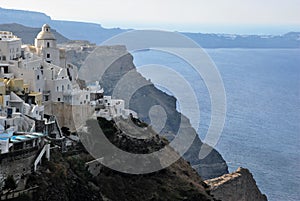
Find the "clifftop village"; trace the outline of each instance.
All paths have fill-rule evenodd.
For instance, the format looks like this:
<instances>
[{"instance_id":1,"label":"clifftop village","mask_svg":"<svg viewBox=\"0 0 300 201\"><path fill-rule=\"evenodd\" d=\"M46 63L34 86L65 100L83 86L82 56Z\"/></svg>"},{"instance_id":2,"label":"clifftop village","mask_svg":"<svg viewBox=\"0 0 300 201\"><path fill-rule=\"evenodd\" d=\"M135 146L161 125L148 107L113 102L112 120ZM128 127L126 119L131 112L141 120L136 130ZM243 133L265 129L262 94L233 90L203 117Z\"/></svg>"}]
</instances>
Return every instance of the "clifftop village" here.
<instances>
[{"instance_id":1,"label":"clifftop village","mask_svg":"<svg viewBox=\"0 0 300 201\"><path fill-rule=\"evenodd\" d=\"M127 118L130 114L137 115L134 112L124 108L124 101L113 99L109 96L103 96L103 90L98 82L84 86L83 82L78 79L78 67L66 62L66 53L64 49L57 48L56 39L53 34L49 25L45 24L42 28L41 32L36 36L34 45L22 45L21 39L13 35L13 33L6 31L0 31L0 192L3 187L6 179L11 174L18 183L22 176L36 170L39 163L44 155L49 161L50 157L50 141L58 141L64 146L70 145L70 137L65 136L61 130L62 127L66 127L72 132L76 131L74 122L80 122L84 121L89 117L102 117L109 120L115 117L120 117Z\"/></svg>"}]
</instances>

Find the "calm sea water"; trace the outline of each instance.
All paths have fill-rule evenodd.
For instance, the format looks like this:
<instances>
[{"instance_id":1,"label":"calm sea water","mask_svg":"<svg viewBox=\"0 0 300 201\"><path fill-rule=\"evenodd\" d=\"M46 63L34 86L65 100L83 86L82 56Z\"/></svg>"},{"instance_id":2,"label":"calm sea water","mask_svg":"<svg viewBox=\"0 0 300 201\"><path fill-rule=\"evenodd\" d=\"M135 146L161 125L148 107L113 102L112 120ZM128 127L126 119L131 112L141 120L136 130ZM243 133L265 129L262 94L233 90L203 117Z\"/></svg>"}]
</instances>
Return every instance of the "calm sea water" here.
<instances>
[{"instance_id":1,"label":"calm sea water","mask_svg":"<svg viewBox=\"0 0 300 201\"><path fill-rule=\"evenodd\" d=\"M215 63L222 77L226 91L227 105L226 122L221 136L216 148L228 163L230 171L234 171L240 166L248 168L253 174L261 191L267 195L270 201L300 201L300 76L300 49L206 49L207 52ZM192 71L187 70L191 67L182 60L174 56L165 53L150 51L132 53L137 67L147 64L159 64L168 66L177 71L188 81L196 92L200 107L200 120L198 132L201 138L204 139L210 120L210 101L208 92L202 80ZM194 126L195 113L192 109L185 114L192 120ZM149 78L162 75L158 70L144 76ZM172 84L178 83L169 79Z\"/></svg>"}]
</instances>

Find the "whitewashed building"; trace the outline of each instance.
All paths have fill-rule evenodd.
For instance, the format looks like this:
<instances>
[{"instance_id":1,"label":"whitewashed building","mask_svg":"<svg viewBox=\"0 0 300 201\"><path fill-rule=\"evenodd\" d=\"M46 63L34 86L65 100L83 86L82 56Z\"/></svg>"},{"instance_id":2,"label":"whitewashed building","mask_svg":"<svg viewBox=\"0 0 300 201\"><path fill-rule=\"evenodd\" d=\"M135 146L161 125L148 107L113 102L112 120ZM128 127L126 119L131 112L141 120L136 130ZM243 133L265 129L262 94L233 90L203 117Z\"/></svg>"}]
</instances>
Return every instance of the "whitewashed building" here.
<instances>
[{"instance_id":1,"label":"whitewashed building","mask_svg":"<svg viewBox=\"0 0 300 201\"><path fill-rule=\"evenodd\" d=\"M4 31L0 31L0 61L1 63L5 63L10 60L15 60L21 57L21 43L22 45L21 39L16 36L14 36L12 32Z\"/></svg>"},{"instance_id":2,"label":"whitewashed building","mask_svg":"<svg viewBox=\"0 0 300 201\"><path fill-rule=\"evenodd\" d=\"M128 118L130 115L137 116L135 112L125 108L124 100L113 99L109 96L103 96L104 92L98 81L87 86L80 86L78 79L78 71L77 67L66 62L65 50L57 47L56 39L49 25L44 24L41 31L36 37L34 45L22 45L21 39L6 31L0 31L0 126L0 133L3 137L8 128L14 132L19 131L35 131L35 126L26 115L34 119L43 121L46 109L50 105L51 109L47 111L49 115L58 115L59 120L63 122L62 126L66 126L71 125L72 115L69 109L73 107L79 115L76 115L83 120L88 117L90 109L94 112L93 118L102 117L110 120L116 117ZM1 152L4 153L9 149L7 139L2 138L0 141ZM63 121L59 116L68 116ZM63 112L64 108L70 112ZM3 133L1 130L2 126L4 129Z\"/></svg>"},{"instance_id":3,"label":"whitewashed building","mask_svg":"<svg viewBox=\"0 0 300 201\"><path fill-rule=\"evenodd\" d=\"M57 48L56 39L54 35L51 31L50 25L46 24L43 26L41 31L37 36L35 40L35 46L37 55L42 57L46 62L51 63L58 66L64 67L66 64L65 50Z\"/></svg>"}]
</instances>

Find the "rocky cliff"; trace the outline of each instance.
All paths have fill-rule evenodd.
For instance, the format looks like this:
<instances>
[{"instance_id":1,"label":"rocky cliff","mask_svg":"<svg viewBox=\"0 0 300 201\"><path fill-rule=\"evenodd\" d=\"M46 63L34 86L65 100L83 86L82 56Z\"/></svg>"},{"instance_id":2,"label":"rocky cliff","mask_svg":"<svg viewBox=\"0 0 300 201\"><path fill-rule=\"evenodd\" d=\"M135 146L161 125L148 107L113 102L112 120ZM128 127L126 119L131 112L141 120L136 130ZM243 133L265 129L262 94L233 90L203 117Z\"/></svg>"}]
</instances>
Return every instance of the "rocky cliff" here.
<instances>
[{"instance_id":1,"label":"rocky cliff","mask_svg":"<svg viewBox=\"0 0 300 201\"><path fill-rule=\"evenodd\" d=\"M88 69L88 72L80 71L87 76L82 79L99 80L107 95L112 95L118 82L126 75L130 73L128 82L122 89L125 93L119 93L115 94L115 98L128 99L121 96L127 92L137 89L129 101L129 107L138 113L139 118L147 123L151 124L151 120L149 112L152 107L158 105L162 107L166 113L167 116L166 123L160 133L162 135L172 142L179 130L179 125L182 124L185 129L181 130L185 136L195 137L191 147L189 149L183 156L197 171L204 179L214 178L222 175L228 173L228 167L222 157L214 148L208 156L203 159L199 159L199 152L201 148L211 148L207 145L203 144L196 132L192 127L188 119L176 110L176 98L165 93L156 88L149 80L147 80L138 73L133 63L133 58L131 54L129 54L124 46L102 46L97 48L97 51L93 52L93 57L97 58L96 65ZM92 52L94 47L85 43L72 43L70 42L61 46L64 47L68 50L67 55L71 62L81 66L86 57ZM100 73L104 73L101 79L98 77Z\"/></svg>"},{"instance_id":2,"label":"rocky cliff","mask_svg":"<svg viewBox=\"0 0 300 201\"><path fill-rule=\"evenodd\" d=\"M261 193L257 186L253 176L248 169L242 168L238 168L237 171L230 174L226 174L220 177L204 181L210 186L211 193L216 199L224 201L267 201L267 197Z\"/></svg>"},{"instance_id":3,"label":"rocky cliff","mask_svg":"<svg viewBox=\"0 0 300 201\"><path fill-rule=\"evenodd\" d=\"M118 172L103 166L98 175L92 176L85 167L85 163L93 159L90 155L83 151L78 154L67 153L63 155L57 151L52 151L52 161L43 164L38 173L30 176L27 183L27 187L39 185L39 189L33 197L33 200L42 201L54 200L59 201L66 201L70 200L75 201L89 200L122 201L184 201L210 201L214 200L209 194L206 187L208 187L194 169L182 158L172 165L166 168L156 172L148 174L133 175ZM106 137L119 148L128 152L135 153L149 153L166 146L168 142L164 139L159 137L157 134L151 137L151 131L141 128L139 135L148 135L148 139L138 139L134 137L130 137L117 127L115 122L103 119L99 119L99 123ZM136 129L136 125L126 122L123 125L127 130ZM110 163L120 163L120 161L112 158ZM98 123L96 120L89 120L96 124ZM120 120L118 123L123 122L127 120Z\"/></svg>"}]
</instances>

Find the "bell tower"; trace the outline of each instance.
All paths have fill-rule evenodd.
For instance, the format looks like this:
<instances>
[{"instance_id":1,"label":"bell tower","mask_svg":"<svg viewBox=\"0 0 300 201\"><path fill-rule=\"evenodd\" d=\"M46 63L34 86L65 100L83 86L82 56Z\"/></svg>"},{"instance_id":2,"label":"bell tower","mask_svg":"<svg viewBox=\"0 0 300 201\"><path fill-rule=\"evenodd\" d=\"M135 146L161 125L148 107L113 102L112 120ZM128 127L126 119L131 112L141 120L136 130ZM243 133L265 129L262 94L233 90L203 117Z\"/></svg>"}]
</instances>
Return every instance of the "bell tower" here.
<instances>
[{"instance_id":1,"label":"bell tower","mask_svg":"<svg viewBox=\"0 0 300 201\"><path fill-rule=\"evenodd\" d=\"M35 47L38 48L56 48L56 39L54 35L51 31L51 29L49 25L48 24L44 24L41 31L37 36L35 40Z\"/></svg>"},{"instance_id":2,"label":"bell tower","mask_svg":"<svg viewBox=\"0 0 300 201\"><path fill-rule=\"evenodd\" d=\"M35 45L36 51L39 56L42 56L44 60L48 63L55 64L53 65L61 66L62 62L61 61L60 53L60 49L58 49L56 43L56 39L54 35L51 31L51 29L49 25L48 24L44 24L41 31L37 36L35 40Z\"/></svg>"}]
</instances>

